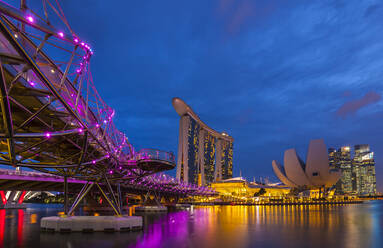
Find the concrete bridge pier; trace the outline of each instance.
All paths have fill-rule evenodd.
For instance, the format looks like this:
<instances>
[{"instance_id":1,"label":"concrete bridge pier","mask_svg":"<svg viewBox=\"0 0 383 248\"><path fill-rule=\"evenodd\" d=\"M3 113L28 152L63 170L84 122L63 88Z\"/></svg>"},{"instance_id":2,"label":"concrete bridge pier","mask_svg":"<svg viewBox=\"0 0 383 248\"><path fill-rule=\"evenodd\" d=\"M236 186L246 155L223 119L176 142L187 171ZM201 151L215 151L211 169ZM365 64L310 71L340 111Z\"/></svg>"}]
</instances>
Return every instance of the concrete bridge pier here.
<instances>
[{"instance_id":1,"label":"concrete bridge pier","mask_svg":"<svg viewBox=\"0 0 383 248\"><path fill-rule=\"evenodd\" d=\"M65 214L62 216L45 217L41 219L41 229L48 231L70 232L79 231L85 232L102 231L124 231L142 229L143 223L141 216L122 216L122 208L121 191L117 190L118 195L117 198L114 191L105 175L101 186L99 181L87 181L75 198L70 208L69 209L68 192L66 178L64 178L64 193L65 191L64 210ZM81 202L89 193L94 186L97 187L103 197L115 214L114 216L73 216L74 212Z\"/></svg>"}]
</instances>

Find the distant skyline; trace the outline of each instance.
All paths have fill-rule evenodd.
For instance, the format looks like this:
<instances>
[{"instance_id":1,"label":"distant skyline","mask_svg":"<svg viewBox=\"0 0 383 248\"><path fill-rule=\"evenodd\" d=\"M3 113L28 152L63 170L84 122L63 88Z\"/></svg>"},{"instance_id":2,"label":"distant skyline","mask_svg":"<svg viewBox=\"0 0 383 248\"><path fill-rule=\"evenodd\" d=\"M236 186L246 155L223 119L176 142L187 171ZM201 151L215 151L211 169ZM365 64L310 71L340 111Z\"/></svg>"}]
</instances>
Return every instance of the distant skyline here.
<instances>
[{"instance_id":1,"label":"distant skyline","mask_svg":"<svg viewBox=\"0 0 383 248\"><path fill-rule=\"evenodd\" d=\"M224 131L234 137L234 176L239 176L239 171L250 180L262 176L275 180L270 162L274 159L283 161L283 150L294 147L304 157L310 139L323 138L328 148L359 144L369 144L376 157L376 166L378 191L383 191L383 135L382 131L383 109L382 95L383 63L383 6L380 1L337 0L291 1L218 0L206 1L115 1L111 4L100 1L70 1L62 1L63 10L73 29L91 44L95 52L91 64L95 85L105 101L116 110L115 121L119 129L125 132L132 144L138 149L150 147L177 152L179 117L171 105L172 97L179 97L189 104L205 123L218 131ZM175 170L168 174L175 175Z\"/></svg>"}]
</instances>

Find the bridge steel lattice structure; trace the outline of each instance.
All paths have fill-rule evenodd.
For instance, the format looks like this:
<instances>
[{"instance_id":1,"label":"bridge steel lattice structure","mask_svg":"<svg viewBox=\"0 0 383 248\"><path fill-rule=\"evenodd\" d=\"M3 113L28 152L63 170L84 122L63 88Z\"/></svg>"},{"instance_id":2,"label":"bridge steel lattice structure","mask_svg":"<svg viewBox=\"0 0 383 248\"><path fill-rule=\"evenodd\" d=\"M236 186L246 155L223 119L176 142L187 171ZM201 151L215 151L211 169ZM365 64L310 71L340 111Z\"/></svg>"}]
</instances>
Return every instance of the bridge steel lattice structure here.
<instances>
[{"instance_id":1,"label":"bridge steel lattice structure","mask_svg":"<svg viewBox=\"0 0 383 248\"><path fill-rule=\"evenodd\" d=\"M0 108L2 120L0 124L0 164L16 167L24 167L63 177L66 196L68 189L68 178L86 181L70 210L68 208L68 198L65 196L64 213L72 213L80 200L96 185L112 207L117 215L121 214L120 183L136 185L143 178L154 173L174 168L175 162L173 153L149 149L136 152L126 136L116 128L113 122L114 110L103 101L95 87L91 71L90 60L93 54L92 48L73 31L66 18L58 1L42 0L42 10L36 12L28 7L25 0L21 0L19 9L0 1Z\"/></svg>"},{"instance_id":2,"label":"bridge steel lattice structure","mask_svg":"<svg viewBox=\"0 0 383 248\"><path fill-rule=\"evenodd\" d=\"M173 178L162 173L159 173L148 176L129 180L125 180L120 183L120 187L122 198L127 194L132 195L140 195L144 203L152 196L158 204L163 198L169 202L172 199L176 200L183 197L194 196L212 196L216 193L207 187L199 187L189 184L180 184ZM24 197L28 198L32 196L30 192L41 191L55 191L62 192L63 188L62 185L64 181L64 177L51 174L37 172L23 171L19 171L0 169L0 194L3 206L10 202L11 198L15 204L22 204ZM67 180L69 192L78 192L87 181L71 178ZM105 184L100 186L105 188ZM2 206L0 203L0 209Z\"/></svg>"}]
</instances>

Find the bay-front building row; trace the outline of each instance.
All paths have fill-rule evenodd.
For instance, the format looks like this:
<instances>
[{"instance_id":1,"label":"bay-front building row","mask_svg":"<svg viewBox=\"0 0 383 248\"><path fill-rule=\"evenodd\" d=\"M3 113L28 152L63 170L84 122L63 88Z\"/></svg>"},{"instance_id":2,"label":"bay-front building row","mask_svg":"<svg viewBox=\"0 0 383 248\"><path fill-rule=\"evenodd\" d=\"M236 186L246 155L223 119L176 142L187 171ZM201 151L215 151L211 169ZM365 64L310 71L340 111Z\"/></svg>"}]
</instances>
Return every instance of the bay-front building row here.
<instances>
[{"instance_id":1,"label":"bay-front building row","mask_svg":"<svg viewBox=\"0 0 383 248\"><path fill-rule=\"evenodd\" d=\"M341 170L341 177L335 186L337 195L338 194L372 195L376 194L376 181L375 168L374 153L370 149L369 145L366 144L362 145L354 145L354 156L352 157L351 146L344 146L338 149L332 148L328 148L330 168Z\"/></svg>"},{"instance_id":2,"label":"bay-front building row","mask_svg":"<svg viewBox=\"0 0 383 248\"><path fill-rule=\"evenodd\" d=\"M225 179L232 178L233 172L233 143L234 139L226 133L221 133L216 131L205 124L181 98L173 98L172 103L176 111L180 116L179 139L178 148L177 171L177 180L179 181L201 185L207 185L213 182Z\"/></svg>"}]
</instances>

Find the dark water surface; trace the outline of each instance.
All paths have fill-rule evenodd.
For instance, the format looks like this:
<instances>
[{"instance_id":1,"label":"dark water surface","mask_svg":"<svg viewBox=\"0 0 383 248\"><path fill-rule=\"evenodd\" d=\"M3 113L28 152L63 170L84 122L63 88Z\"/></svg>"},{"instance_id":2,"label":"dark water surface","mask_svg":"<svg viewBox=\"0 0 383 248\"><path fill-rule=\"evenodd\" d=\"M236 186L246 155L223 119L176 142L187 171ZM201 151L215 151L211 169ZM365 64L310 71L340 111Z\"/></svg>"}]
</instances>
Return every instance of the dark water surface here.
<instances>
[{"instance_id":1,"label":"dark water surface","mask_svg":"<svg viewBox=\"0 0 383 248\"><path fill-rule=\"evenodd\" d=\"M27 210L0 210L0 247L44 247L57 248L61 247L74 248L84 247L88 248L111 247L195 247L199 248L210 247L319 247L327 248L336 247L383 247L383 202L375 201L362 204L337 206L217 206L193 208L189 211L182 211L159 214L144 215L145 228L140 232L114 233L95 233L87 234L77 233L65 234L40 232L39 223L41 217L55 215L62 210L61 206L31 204Z\"/></svg>"}]
</instances>

